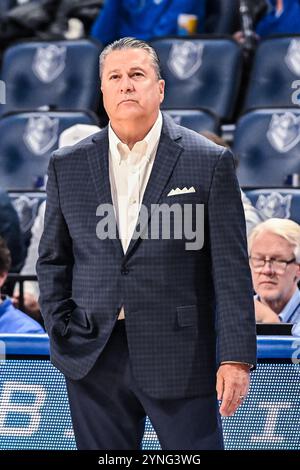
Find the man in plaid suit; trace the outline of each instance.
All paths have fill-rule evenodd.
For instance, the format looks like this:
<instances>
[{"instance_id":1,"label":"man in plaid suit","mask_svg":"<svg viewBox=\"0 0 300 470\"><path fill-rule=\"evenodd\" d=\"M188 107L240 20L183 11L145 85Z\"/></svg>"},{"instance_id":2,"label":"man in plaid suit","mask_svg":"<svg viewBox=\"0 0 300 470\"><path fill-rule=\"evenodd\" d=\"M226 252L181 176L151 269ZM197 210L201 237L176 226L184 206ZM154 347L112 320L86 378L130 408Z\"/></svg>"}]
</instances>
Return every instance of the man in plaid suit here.
<instances>
[{"instance_id":1,"label":"man in plaid suit","mask_svg":"<svg viewBox=\"0 0 300 470\"><path fill-rule=\"evenodd\" d=\"M79 449L138 449L142 439L146 414L150 417L163 449L223 449L220 415L232 415L247 394L249 383L249 370L256 360L256 342L252 290L246 245L245 225L240 193L230 152L194 132L177 125L158 110L165 94L155 51L144 42L129 38L124 38L105 48L100 57L101 88L110 122L108 127L75 145L55 152L49 164L45 224L39 250L38 271L41 309L50 339L52 363L65 374L76 442ZM190 230L181 231L183 220L181 215L195 227L195 243L191 243ZM173 215L168 223L159 224L157 214L171 208ZM222 400L220 411L217 398Z\"/></svg>"}]
</instances>

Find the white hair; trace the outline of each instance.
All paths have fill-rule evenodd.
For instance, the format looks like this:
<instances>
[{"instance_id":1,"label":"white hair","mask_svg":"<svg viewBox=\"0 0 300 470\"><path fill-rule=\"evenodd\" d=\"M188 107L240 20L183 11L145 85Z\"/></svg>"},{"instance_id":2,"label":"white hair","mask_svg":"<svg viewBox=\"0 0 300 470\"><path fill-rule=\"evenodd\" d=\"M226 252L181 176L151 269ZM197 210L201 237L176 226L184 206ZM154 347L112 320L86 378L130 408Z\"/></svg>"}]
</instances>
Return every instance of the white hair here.
<instances>
[{"instance_id":1,"label":"white hair","mask_svg":"<svg viewBox=\"0 0 300 470\"><path fill-rule=\"evenodd\" d=\"M252 231L248 239L248 251L250 256L253 244L253 243L257 236L263 233L267 232L272 233L279 236L283 238L293 246L293 250L297 263L300 263L300 225L297 223L289 219L274 218L270 218L263 222L258 224Z\"/></svg>"}]
</instances>

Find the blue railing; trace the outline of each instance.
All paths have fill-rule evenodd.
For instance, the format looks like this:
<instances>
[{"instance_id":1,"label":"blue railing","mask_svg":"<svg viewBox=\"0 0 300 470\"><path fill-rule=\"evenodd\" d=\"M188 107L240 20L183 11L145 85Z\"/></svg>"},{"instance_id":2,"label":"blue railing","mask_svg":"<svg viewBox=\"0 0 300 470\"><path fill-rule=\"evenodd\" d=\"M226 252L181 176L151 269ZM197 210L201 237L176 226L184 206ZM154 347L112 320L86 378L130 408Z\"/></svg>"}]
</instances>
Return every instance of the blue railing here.
<instances>
[{"instance_id":1,"label":"blue railing","mask_svg":"<svg viewBox=\"0 0 300 470\"><path fill-rule=\"evenodd\" d=\"M7 355L12 355L29 356L36 355L49 356L49 339L47 334L0 334L0 341L5 342L6 352ZM258 359L284 359L284 358L288 359L292 357L296 349L300 347L300 337L284 336L257 336L257 355Z\"/></svg>"}]
</instances>

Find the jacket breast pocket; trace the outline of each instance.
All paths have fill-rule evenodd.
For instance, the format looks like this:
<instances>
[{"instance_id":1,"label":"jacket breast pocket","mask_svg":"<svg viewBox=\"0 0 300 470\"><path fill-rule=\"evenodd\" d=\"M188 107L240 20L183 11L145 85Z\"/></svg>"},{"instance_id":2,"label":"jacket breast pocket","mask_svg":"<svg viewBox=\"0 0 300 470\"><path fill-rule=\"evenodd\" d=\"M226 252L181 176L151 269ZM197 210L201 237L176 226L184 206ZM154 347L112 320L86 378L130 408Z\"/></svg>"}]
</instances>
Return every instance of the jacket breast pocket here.
<instances>
[{"instance_id":1,"label":"jacket breast pocket","mask_svg":"<svg viewBox=\"0 0 300 470\"><path fill-rule=\"evenodd\" d=\"M199 197L199 194L195 193L185 193L183 194L179 194L172 196L166 196L163 201L163 202L169 204L167 205L178 204L203 204L203 201L201 197Z\"/></svg>"}]
</instances>

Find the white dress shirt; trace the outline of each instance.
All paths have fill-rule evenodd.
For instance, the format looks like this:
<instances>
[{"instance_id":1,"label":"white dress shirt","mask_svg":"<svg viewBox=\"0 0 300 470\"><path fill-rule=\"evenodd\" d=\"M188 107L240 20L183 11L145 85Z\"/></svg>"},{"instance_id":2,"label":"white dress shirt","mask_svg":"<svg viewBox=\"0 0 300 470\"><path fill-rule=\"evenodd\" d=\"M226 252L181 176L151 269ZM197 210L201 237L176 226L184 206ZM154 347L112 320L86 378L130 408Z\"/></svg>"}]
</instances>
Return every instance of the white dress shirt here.
<instances>
[{"instance_id":1,"label":"white dress shirt","mask_svg":"<svg viewBox=\"0 0 300 470\"><path fill-rule=\"evenodd\" d=\"M131 149L119 139L109 123L109 173L112 199L119 233L124 253L126 252L135 229L142 200L151 172L160 138L162 126L162 116L160 111L158 118L149 132L142 141L136 142L132 149ZM126 316L122 306L118 319L122 319Z\"/></svg>"}]
</instances>

